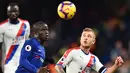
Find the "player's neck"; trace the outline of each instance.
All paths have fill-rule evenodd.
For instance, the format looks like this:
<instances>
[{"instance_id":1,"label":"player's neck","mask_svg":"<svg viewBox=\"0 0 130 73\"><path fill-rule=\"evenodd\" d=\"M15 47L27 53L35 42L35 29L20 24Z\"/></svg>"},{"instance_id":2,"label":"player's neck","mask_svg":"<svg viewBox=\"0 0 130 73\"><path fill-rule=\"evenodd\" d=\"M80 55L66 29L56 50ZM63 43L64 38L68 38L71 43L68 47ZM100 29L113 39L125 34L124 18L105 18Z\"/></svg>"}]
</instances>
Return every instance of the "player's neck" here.
<instances>
[{"instance_id":1,"label":"player's neck","mask_svg":"<svg viewBox=\"0 0 130 73\"><path fill-rule=\"evenodd\" d=\"M45 44L43 43L45 42L37 38L41 45Z\"/></svg>"},{"instance_id":2,"label":"player's neck","mask_svg":"<svg viewBox=\"0 0 130 73\"><path fill-rule=\"evenodd\" d=\"M81 46L80 47L87 55L89 53L90 47L89 48Z\"/></svg>"},{"instance_id":3,"label":"player's neck","mask_svg":"<svg viewBox=\"0 0 130 73\"><path fill-rule=\"evenodd\" d=\"M45 43L40 41L40 44L43 45L45 45L43 44Z\"/></svg>"},{"instance_id":4,"label":"player's neck","mask_svg":"<svg viewBox=\"0 0 130 73\"><path fill-rule=\"evenodd\" d=\"M17 19L9 19L10 23L13 24L18 24L19 22L19 20Z\"/></svg>"}]
</instances>

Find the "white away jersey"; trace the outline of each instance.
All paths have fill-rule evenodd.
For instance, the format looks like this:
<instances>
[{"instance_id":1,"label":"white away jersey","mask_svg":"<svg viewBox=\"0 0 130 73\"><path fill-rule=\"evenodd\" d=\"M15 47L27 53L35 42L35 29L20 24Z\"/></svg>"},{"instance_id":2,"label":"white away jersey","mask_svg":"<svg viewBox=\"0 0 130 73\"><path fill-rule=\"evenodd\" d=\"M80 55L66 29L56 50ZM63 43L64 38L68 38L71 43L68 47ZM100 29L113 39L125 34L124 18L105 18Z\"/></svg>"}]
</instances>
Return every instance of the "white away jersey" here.
<instances>
[{"instance_id":1,"label":"white away jersey","mask_svg":"<svg viewBox=\"0 0 130 73\"><path fill-rule=\"evenodd\" d=\"M19 61L21 50L26 38L28 38L30 33L30 26L28 21L20 19L19 20L18 18L19 22L18 24L11 24L8 19L6 20L0 24L0 42L4 43L2 45L2 52L4 56L4 62L5 66L3 67L7 68L5 67L13 68L17 67L19 65ZM16 67L11 67L14 66Z\"/></svg>"},{"instance_id":2,"label":"white away jersey","mask_svg":"<svg viewBox=\"0 0 130 73\"><path fill-rule=\"evenodd\" d=\"M66 73L90 73L91 69L93 69L98 72L103 73L106 71L106 68L104 67L96 56L92 54L91 53L87 54L81 49L71 49L67 50L58 62L57 65L61 65L63 67L67 66L66 67Z\"/></svg>"}]
</instances>

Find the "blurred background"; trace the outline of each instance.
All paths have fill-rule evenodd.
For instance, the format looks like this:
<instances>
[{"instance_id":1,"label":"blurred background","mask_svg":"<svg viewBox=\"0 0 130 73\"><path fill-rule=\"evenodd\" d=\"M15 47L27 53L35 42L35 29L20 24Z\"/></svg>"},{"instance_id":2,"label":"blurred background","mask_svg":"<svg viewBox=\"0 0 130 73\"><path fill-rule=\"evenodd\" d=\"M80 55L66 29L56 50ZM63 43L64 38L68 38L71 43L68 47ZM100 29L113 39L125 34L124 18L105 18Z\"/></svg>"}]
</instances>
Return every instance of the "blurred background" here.
<instances>
[{"instance_id":1,"label":"blurred background","mask_svg":"<svg viewBox=\"0 0 130 73\"><path fill-rule=\"evenodd\" d=\"M73 19L69 20L64 20L59 17L57 13L57 8L58 4L65 0L0 0L0 22L4 21L7 17L6 13L7 5L11 2L15 2L19 4L20 8L20 18L28 20L30 23L30 25L38 21L43 21L49 25L50 33L50 40L45 43L46 53L47 56L44 65L48 65L50 69L51 73L56 73L54 69L54 67L56 63L66 50L69 49L73 47L78 47L81 33L84 28L87 27L93 28L97 35L96 42L91 49L91 52L96 55L97 55L100 60L104 65L108 67L112 65L114 61L117 56L122 56L125 62L115 73L130 73L130 24L130 0L72 0L72 2L76 5L77 9L77 10L76 14ZM97 73L94 71L92 71L92 73Z\"/></svg>"}]
</instances>

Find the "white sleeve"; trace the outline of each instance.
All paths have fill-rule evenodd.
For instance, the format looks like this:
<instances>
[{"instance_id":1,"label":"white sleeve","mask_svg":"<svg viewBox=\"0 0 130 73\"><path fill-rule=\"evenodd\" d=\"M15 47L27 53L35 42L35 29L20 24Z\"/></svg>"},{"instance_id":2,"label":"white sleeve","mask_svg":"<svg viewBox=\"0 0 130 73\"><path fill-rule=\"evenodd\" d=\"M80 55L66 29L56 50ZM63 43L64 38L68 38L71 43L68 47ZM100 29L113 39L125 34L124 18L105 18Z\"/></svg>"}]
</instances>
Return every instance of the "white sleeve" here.
<instances>
[{"instance_id":1,"label":"white sleeve","mask_svg":"<svg viewBox=\"0 0 130 73\"><path fill-rule=\"evenodd\" d=\"M68 49L57 63L57 65L61 65L63 68L73 59L72 50L73 49L69 49L69 51Z\"/></svg>"},{"instance_id":2,"label":"white sleeve","mask_svg":"<svg viewBox=\"0 0 130 73\"><path fill-rule=\"evenodd\" d=\"M1 25L0 23L0 42L3 42L4 32L6 30L3 30L7 28L4 27L4 24Z\"/></svg>"},{"instance_id":3,"label":"white sleeve","mask_svg":"<svg viewBox=\"0 0 130 73\"><path fill-rule=\"evenodd\" d=\"M0 34L0 42L3 42L3 34Z\"/></svg>"},{"instance_id":4,"label":"white sleeve","mask_svg":"<svg viewBox=\"0 0 130 73\"><path fill-rule=\"evenodd\" d=\"M100 73L104 73L107 69L107 68L103 66L103 65L95 55L96 62L95 60L95 63L92 67L94 70Z\"/></svg>"},{"instance_id":5,"label":"white sleeve","mask_svg":"<svg viewBox=\"0 0 130 73\"><path fill-rule=\"evenodd\" d=\"M30 34L30 25L28 21L25 21L26 26L27 24L26 36L25 34L25 39L28 39Z\"/></svg>"}]
</instances>

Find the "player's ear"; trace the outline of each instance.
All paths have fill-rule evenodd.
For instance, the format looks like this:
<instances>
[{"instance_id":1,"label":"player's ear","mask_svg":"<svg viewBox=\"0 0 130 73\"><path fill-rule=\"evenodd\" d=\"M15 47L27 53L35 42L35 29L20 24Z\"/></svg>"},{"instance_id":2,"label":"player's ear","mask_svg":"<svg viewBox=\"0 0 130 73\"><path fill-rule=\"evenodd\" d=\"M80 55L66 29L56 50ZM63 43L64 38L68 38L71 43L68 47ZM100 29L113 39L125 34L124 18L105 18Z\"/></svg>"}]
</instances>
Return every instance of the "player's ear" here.
<instances>
[{"instance_id":1,"label":"player's ear","mask_svg":"<svg viewBox=\"0 0 130 73\"><path fill-rule=\"evenodd\" d=\"M93 44L95 44L96 40L95 38L92 43Z\"/></svg>"}]
</instances>

